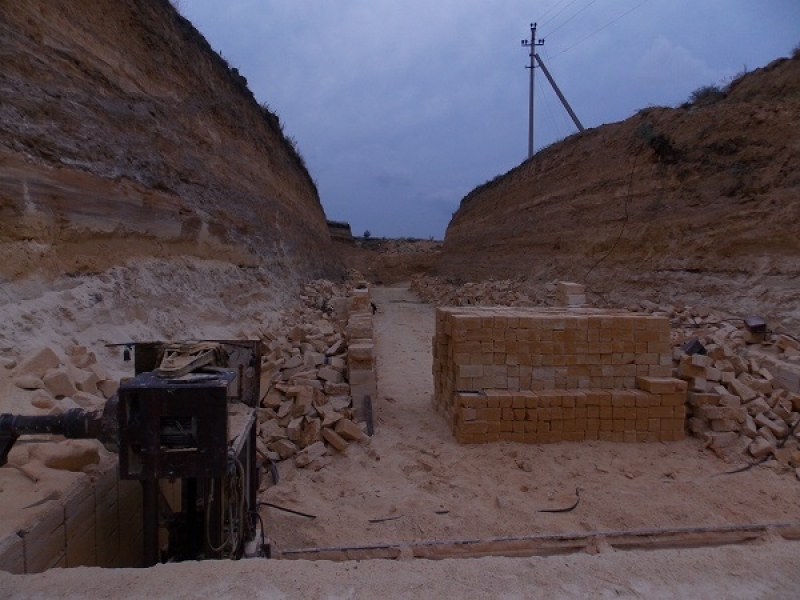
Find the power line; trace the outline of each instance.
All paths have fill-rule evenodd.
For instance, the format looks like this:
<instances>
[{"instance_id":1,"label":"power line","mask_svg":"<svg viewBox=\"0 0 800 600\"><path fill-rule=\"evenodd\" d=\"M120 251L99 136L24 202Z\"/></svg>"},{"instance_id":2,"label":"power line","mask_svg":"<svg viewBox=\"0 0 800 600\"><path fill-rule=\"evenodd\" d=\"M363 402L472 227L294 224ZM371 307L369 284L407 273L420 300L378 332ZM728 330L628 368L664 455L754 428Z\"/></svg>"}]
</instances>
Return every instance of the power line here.
<instances>
[{"instance_id":1,"label":"power line","mask_svg":"<svg viewBox=\"0 0 800 600\"><path fill-rule=\"evenodd\" d=\"M621 15L582 39L552 56L551 60L586 41L595 35L601 32L646 3L651 0L642 0L641 2Z\"/></svg>"},{"instance_id":2,"label":"power line","mask_svg":"<svg viewBox=\"0 0 800 600\"><path fill-rule=\"evenodd\" d=\"M588 4L574 14L560 25L554 29L555 30L550 31L548 35L552 35L557 31L587 9L597 1L595 0L591 0Z\"/></svg>"},{"instance_id":3,"label":"power line","mask_svg":"<svg viewBox=\"0 0 800 600\"><path fill-rule=\"evenodd\" d=\"M542 26L544 26L551 22L573 4L578 0L572 0L572 1L554 15L552 17L542 24Z\"/></svg>"},{"instance_id":4,"label":"power line","mask_svg":"<svg viewBox=\"0 0 800 600\"><path fill-rule=\"evenodd\" d=\"M567 0L559 0L559 1L544 13L540 18L542 19L545 17L556 8L561 4Z\"/></svg>"}]
</instances>

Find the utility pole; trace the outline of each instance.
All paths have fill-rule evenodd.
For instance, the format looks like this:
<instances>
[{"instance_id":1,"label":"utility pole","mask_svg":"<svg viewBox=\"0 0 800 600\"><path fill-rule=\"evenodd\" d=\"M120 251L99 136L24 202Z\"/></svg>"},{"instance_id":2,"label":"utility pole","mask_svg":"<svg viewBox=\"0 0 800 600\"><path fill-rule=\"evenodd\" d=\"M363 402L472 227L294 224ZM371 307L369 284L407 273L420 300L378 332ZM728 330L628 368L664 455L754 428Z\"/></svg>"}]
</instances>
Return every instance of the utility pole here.
<instances>
[{"instance_id":1,"label":"utility pole","mask_svg":"<svg viewBox=\"0 0 800 600\"><path fill-rule=\"evenodd\" d=\"M531 23L531 36L530 40L522 40L521 45L530 49L529 55L531 64L527 67L530 71L529 92L529 120L528 143L528 158L533 157L534 151L534 77L536 46L544 45L544 39L536 40L536 33L537 23Z\"/></svg>"},{"instance_id":2,"label":"utility pole","mask_svg":"<svg viewBox=\"0 0 800 600\"><path fill-rule=\"evenodd\" d=\"M541 58L536 54L535 58L542 70L558 97L564 107L572 119L579 131L583 132L584 128L576 115L548 70Z\"/></svg>"}]
</instances>

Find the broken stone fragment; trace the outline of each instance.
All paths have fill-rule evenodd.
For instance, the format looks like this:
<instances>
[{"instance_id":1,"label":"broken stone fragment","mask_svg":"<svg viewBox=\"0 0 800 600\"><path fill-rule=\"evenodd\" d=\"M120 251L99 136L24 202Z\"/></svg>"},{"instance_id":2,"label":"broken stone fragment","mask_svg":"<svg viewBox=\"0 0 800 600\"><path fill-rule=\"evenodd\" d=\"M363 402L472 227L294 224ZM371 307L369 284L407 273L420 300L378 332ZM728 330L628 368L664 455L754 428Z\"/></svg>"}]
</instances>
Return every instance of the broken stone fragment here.
<instances>
[{"instance_id":1,"label":"broken stone fragment","mask_svg":"<svg viewBox=\"0 0 800 600\"><path fill-rule=\"evenodd\" d=\"M281 403L285 400L285 396L277 389L273 387L267 393L262 400L262 405L266 408L278 409L281 405Z\"/></svg>"},{"instance_id":2,"label":"broken stone fragment","mask_svg":"<svg viewBox=\"0 0 800 600\"><path fill-rule=\"evenodd\" d=\"M296 442L300 439L300 436L302 432L303 418L302 416L298 416L290 421L286 428L286 434L289 440Z\"/></svg>"},{"instance_id":3,"label":"broken stone fragment","mask_svg":"<svg viewBox=\"0 0 800 600\"><path fill-rule=\"evenodd\" d=\"M105 399L98 396L98 395L86 393L86 392L79 391L72 394L71 399L82 408L90 411L100 409L104 404Z\"/></svg>"},{"instance_id":4,"label":"broken stone fragment","mask_svg":"<svg viewBox=\"0 0 800 600\"><path fill-rule=\"evenodd\" d=\"M744 422L745 411L741 408L706 405L703 405L695 409L695 415L701 418L709 420L733 420L737 422Z\"/></svg>"},{"instance_id":5,"label":"broken stone fragment","mask_svg":"<svg viewBox=\"0 0 800 600\"><path fill-rule=\"evenodd\" d=\"M769 455L773 452L775 448L774 444L760 436L754 439L748 448L749 453L755 458L759 459Z\"/></svg>"},{"instance_id":6,"label":"broken stone fragment","mask_svg":"<svg viewBox=\"0 0 800 600\"><path fill-rule=\"evenodd\" d=\"M78 390L91 394L98 394L98 389L97 384L101 382L92 371L88 371L76 370L73 376L74 382Z\"/></svg>"},{"instance_id":7,"label":"broken stone fragment","mask_svg":"<svg viewBox=\"0 0 800 600\"><path fill-rule=\"evenodd\" d=\"M285 417L289 416L295 403L291 400L285 400L279 405L277 412L277 418L282 419Z\"/></svg>"},{"instance_id":8,"label":"broken stone fragment","mask_svg":"<svg viewBox=\"0 0 800 600\"><path fill-rule=\"evenodd\" d=\"M317 418L308 418L307 416L304 420L303 426L299 437L298 444L302 449L316 442L321 440L321 421Z\"/></svg>"},{"instance_id":9,"label":"broken stone fragment","mask_svg":"<svg viewBox=\"0 0 800 600\"><path fill-rule=\"evenodd\" d=\"M322 427L325 428L329 428L334 426L336 422L345 417L341 413L334 411L330 411L323 414Z\"/></svg>"},{"instance_id":10,"label":"broken stone fragment","mask_svg":"<svg viewBox=\"0 0 800 600\"><path fill-rule=\"evenodd\" d=\"M350 386L348 382L335 383L329 382L325 382L324 387L324 391L327 396L349 396L350 392ZM800 405L800 400L798 402Z\"/></svg>"},{"instance_id":11,"label":"broken stone fragment","mask_svg":"<svg viewBox=\"0 0 800 600\"><path fill-rule=\"evenodd\" d=\"M745 416L745 421L740 430L741 434L751 439L755 438L757 434L757 427L753 418L749 414Z\"/></svg>"},{"instance_id":12,"label":"broken stone fragment","mask_svg":"<svg viewBox=\"0 0 800 600\"><path fill-rule=\"evenodd\" d=\"M358 441L365 437L365 436L361 428L355 423L349 419L344 418L337 421L337 422L334 428L335 432L345 439Z\"/></svg>"},{"instance_id":13,"label":"broken stone fragment","mask_svg":"<svg viewBox=\"0 0 800 600\"><path fill-rule=\"evenodd\" d=\"M341 383L343 379L342 372L331 367L323 367L318 370L317 375L318 378L326 382L337 383Z\"/></svg>"},{"instance_id":14,"label":"broken stone fragment","mask_svg":"<svg viewBox=\"0 0 800 600\"><path fill-rule=\"evenodd\" d=\"M340 412L350 408L351 400L349 396L329 396L329 403L333 408L335 410Z\"/></svg>"},{"instance_id":15,"label":"broken stone fragment","mask_svg":"<svg viewBox=\"0 0 800 600\"><path fill-rule=\"evenodd\" d=\"M772 383L768 380L757 378L747 373L743 373L736 378L745 385L756 392L764 395L768 395L772 393L773 389Z\"/></svg>"},{"instance_id":16,"label":"broken stone fragment","mask_svg":"<svg viewBox=\"0 0 800 600\"><path fill-rule=\"evenodd\" d=\"M274 420L270 420L261 424L260 429L260 436L268 443L287 438L286 430L282 427Z\"/></svg>"},{"instance_id":17,"label":"broken stone fragment","mask_svg":"<svg viewBox=\"0 0 800 600\"><path fill-rule=\"evenodd\" d=\"M721 396L717 393L705 392L707 393L699 392L689 392L687 397L689 405L695 408L698 408L706 405L717 406Z\"/></svg>"},{"instance_id":18,"label":"broken stone fragment","mask_svg":"<svg viewBox=\"0 0 800 600\"><path fill-rule=\"evenodd\" d=\"M761 426L757 431L758 435L770 442L773 446L777 446L777 439L771 429Z\"/></svg>"},{"instance_id":19,"label":"broken stone fragment","mask_svg":"<svg viewBox=\"0 0 800 600\"><path fill-rule=\"evenodd\" d=\"M272 409L266 408L257 408L256 410L257 420L260 425L265 422L276 418L277 416L276 411Z\"/></svg>"},{"instance_id":20,"label":"broken stone fragment","mask_svg":"<svg viewBox=\"0 0 800 600\"><path fill-rule=\"evenodd\" d=\"M298 389L298 392L294 400L294 405L291 412L292 416L300 416L308 414L312 408L314 397L314 390L310 387L304 386Z\"/></svg>"},{"instance_id":21,"label":"broken stone fragment","mask_svg":"<svg viewBox=\"0 0 800 600\"><path fill-rule=\"evenodd\" d=\"M342 358L338 356L332 356L328 361L328 366L339 371L344 371L347 367L347 362Z\"/></svg>"},{"instance_id":22,"label":"broken stone fragment","mask_svg":"<svg viewBox=\"0 0 800 600\"><path fill-rule=\"evenodd\" d=\"M44 386L48 391L56 397L70 396L77 391L75 384L70 375L64 367L49 370L43 379Z\"/></svg>"},{"instance_id":23,"label":"broken stone fragment","mask_svg":"<svg viewBox=\"0 0 800 600\"><path fill-rule=\"evenodd\" d=\"M48 410L53 408L56 405L55 400L47 391L41 389L36 390L31 400L31 405L37 408Z\"/></svg>"},{"instance_id":24,"label":"broken stone fragment","mask_svg":"<svg viewBox=\"0 0 800 600\"><path fill-rule=\"evenodd\" d=\"M324 353L328 356L333 356L338 354L343 348L343 344L344 344L343 340L339 339L330 346Z\"/></svg>"},{"instance_id":25,"label":"broken stone fragment","mask_svg":"<svg viewBox=\"0 0 800 600\"><path fill-rule=\"evenodd\" d=\"M310 370L320 366L324 364L325 360L325 355L322 353L313 352L309 352L304 355L304 366Z\"/></svg>"},{"instance_id":26,"label":"broken stone fragment","mask_svg":"<svg viewBox=\"0 0 800 600\"><path fill-rule=\"evenodd\" d=\"M284 460L296 454L297 448L294 443L287 439L280 439L267 444L267 447L278 454L281 460Z\"/></svg>"},{"instance_id":27,"label":"broken stone fragment","mask_svg":"<svg viewBox=\"0 0 800 600\"><path fill-rule=\"evenodd\" d=\"M48 370L56 368L61 364L61 360L53 350L47 347L43 347L27 356L22 361L17 368L16 373L19 375L33 375L37 377L43 377Z\"/></svg>"},{"instance_id":28,"label":"broken stone fragment","mask_svg":"<svg viewBox=\"0 0 800 600\"><path fill-rule=\"evenodd\" d=\"M14 385L19 388L26 390L35 390L43 388L44 384L41 378L35 375L30 374L26 374L16 377L14 380Z\"/></svg>"},{"instance_id":29,"label":"broken stone fragment","mask_svg":"<svg viewBox=\"0 0 800 600\"><path fill-rule=\"evenodd\" d=\"M100 364L96 363L89 366L89 370L97 377L98 381L104 381L112 379L110 374L107 369Z\"/></svg>"},{"instance_id":30,"label":"broken stone fragment","mask_svg":"<svg viewBox=\"0 0 800 600\"><path fill-rule=\"evenodd\" d=\"M301 355L296 355L287 360L282 366L282 371L289 371L303 366L303 359Z\"/></svg>"},{"instance_id":31,"label":"broken stone fragment","mask_svg":"<svg viewBox=\"0 0 800 600\"><path fill-rule=\"evenodd\" d=\"M303 386L321 390L323 389L323 382L319 381L316 377L315 372L309 373L302 373L301 375L291 378L292 383L299 386Z\"/></svg>"},{"instance_id":32,"label":"broken stone fragment","mask_svg":"<svg viewBox=\"0 0 800 600\"><path fill-rule=\"evenodd\" d=\"M754 390L738 379L735 379L728 384L731 392L737 395L746 403L751 401L759 395Z\"/></svg>"},{"instance_id":33,"label":"broken stone fragment","mask_svg":"<svg viewBox=\"0 0 800 600\"><path fill-rule=\"evenodd\" d=\"M712 431L717 432L735 432L739 430L740 425L738 421L734 419L715 419L710 422L710 424Z\"/></svg>"},{"instance_id":34,"label":"broken stone fragment","mask_svg":"<svg viewBox=\"0 0 800 600\"><path fill-rule=\"evenodd\" d=\"M110 398L117 393L119 386L119 382L111 379L106 379L108 380L101 381L98 388L102 394L106 399Z\"/></svg>"},{"instance_id":35,"label":"broken stone fragment","mask_svg":"<svg viewBox=\"0 0 800 600\"><path fill-rule=\"evenodd\" d=\"M307 466L316 459L326 455L327 453L327 449L325 445L322 441L317 441L299 452L295 457L295 465L300 468L303 468Z\"/></svg>"},{"instance_id":36,"label":"broken stone fragment","mask_svg":"<svg viewBox=\"0 0 800 600\"><path fill-rule=\"evenodd\" d=\"M688 418L688 427L690 432L696 435L699 435L709 431L710 427L707 421L703 419L695 417ZM470 410L475 410L473 409L467 409Z\"/></svg>"},{"instance_id":37,"label":"broken stone fragment","mask_svg":"<svg viewBox=\"0 0 800 600\"><path fill-rule=\"evenodd\" d=\"M787 425L782 421L769 418L766 413L761 413L754 418L755 423L760 426L769 429L778 438L785 436L789 430Z\"/></svg>"},{"instance_id":38,"label":"broken stone fragment","mask_svg":"<svg viewBox=\"0 0 800 600\"><path fill-rule=\"evenodd\" d=\"M342 437L332 429L326 429L328 428L322 430L322 437L332 446L339 452L344 452L348 446L348 442Z\"/></svg>"},{"instance_id":39,"label":"broken stone fragment","mask_svg":"<svg viewBox=\"0 0 800 600\"><path fill-rule=\"evenodd\" d=\"M76 345L69 349L67 353L70 357L70 361L72 365L80 369L84 369L97 362L96 355L84 346Z\"/></svg>"},{"instance_id":40,"label":"broken stone fragment","mask_svg":"<svg viewBox=\"0 0 800 600\"><path fill-rule=\"evenodd\" d=\"M770 407L764 398L758 397L745 404L745 408L750 415L754 417L759 414L769 411Z\"/></svg>"}]
</instances>

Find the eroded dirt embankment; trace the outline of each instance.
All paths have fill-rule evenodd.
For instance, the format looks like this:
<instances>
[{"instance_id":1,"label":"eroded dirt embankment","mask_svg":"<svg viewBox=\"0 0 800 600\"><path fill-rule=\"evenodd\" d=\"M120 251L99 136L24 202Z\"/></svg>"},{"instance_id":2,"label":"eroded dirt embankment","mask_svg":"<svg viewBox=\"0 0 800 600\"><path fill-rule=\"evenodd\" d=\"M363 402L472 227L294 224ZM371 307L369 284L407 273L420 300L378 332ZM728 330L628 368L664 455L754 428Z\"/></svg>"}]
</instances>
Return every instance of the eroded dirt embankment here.
<instances>
[{"instance_id":1,"label":"eroded dirt embankment","mask_svg":"<svg viewBox=\"0 0 800 600\"><path fill-rule=\"evenodd\" d=\"M800 239L796 236L800 215L800 177L795 166L800 163L800 58L778 60L733 82L725 98L676 108L647 108L621 123L600 126L547 148L513 170L480 187L465 197L449 226L438 267L442 275L470 280L492 277L526 277L531 284L559 279L585 281L595 293L593 301L627 302L641 296L659 302L687 301L739 313L753 311L797 326Z\"/></svg>"},{"instance_id":2,"label":"eroded dirt embankment","mask_svg":"<svg viewBox=\"0 0 800 600\"><path fill-rule=\"evenodd\" d=\"M0 266L0 277L13 280L30 273L99 272L130 257L186 254L247 265L262 264L285 279L329 271L331 253L325 218L314 184L296 150L284 137L277 117L258 105L238 71L230 66L167 1L111 0L58 3L35 0L22 3L3 3L0 7L1 62L0 95L0 245L6 258Z\"/></svg>"}]
</instances>

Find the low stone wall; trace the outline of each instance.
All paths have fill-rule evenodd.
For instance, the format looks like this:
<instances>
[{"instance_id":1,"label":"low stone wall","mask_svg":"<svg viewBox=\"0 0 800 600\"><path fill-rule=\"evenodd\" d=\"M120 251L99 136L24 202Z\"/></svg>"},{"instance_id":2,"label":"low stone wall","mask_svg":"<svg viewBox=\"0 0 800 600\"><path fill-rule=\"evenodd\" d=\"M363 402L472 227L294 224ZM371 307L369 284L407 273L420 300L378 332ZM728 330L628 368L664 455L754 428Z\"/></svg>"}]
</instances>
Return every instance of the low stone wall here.
<instances>
[{"instance_id":1,"label":"low stone wall","mask_svg":"<svg viewBox=\"0 0 800 600\"><path fill-rule=\"evenodd\" d=\"M650 441L669 441L684 438L686 383L673 378L669 322L666 318L643 314L591 309L467 308L437 308L436 334L433 341L434 402L438 412L447 418L459 443L477 443L503 440L538 443L567 440Z\"/></svg>"},{"instance_id":2,"label":"low stone wall","mask_svg":"<svg viewBox=\"0 0 800 600\"><path fill-rule=\"evenodd\" d=\"M103 567L134 567L142 565L142 510L141 487L139 481L119 481L115 461L91 477L84 475L76 480L59 498L46 501L33 512L21 529L0 539L0 570L18 574L41 572L54 567L98 566Z\"/></svg>"},{"instance_id":3,"label":"low stone wall","mask_svg":"<svg viewBox=\"0 0 800 600\"><path fill-rule=\"evenodd\" d=\"M364 398L369 396L372 401L376 400L377 390L372 307L371 296L368 287L353 290L350 300L349 315L345 331L348 340L347 361L347 372L355 415L359 421L363 421L365 417Z\"/></svg>"}]
</instances>

